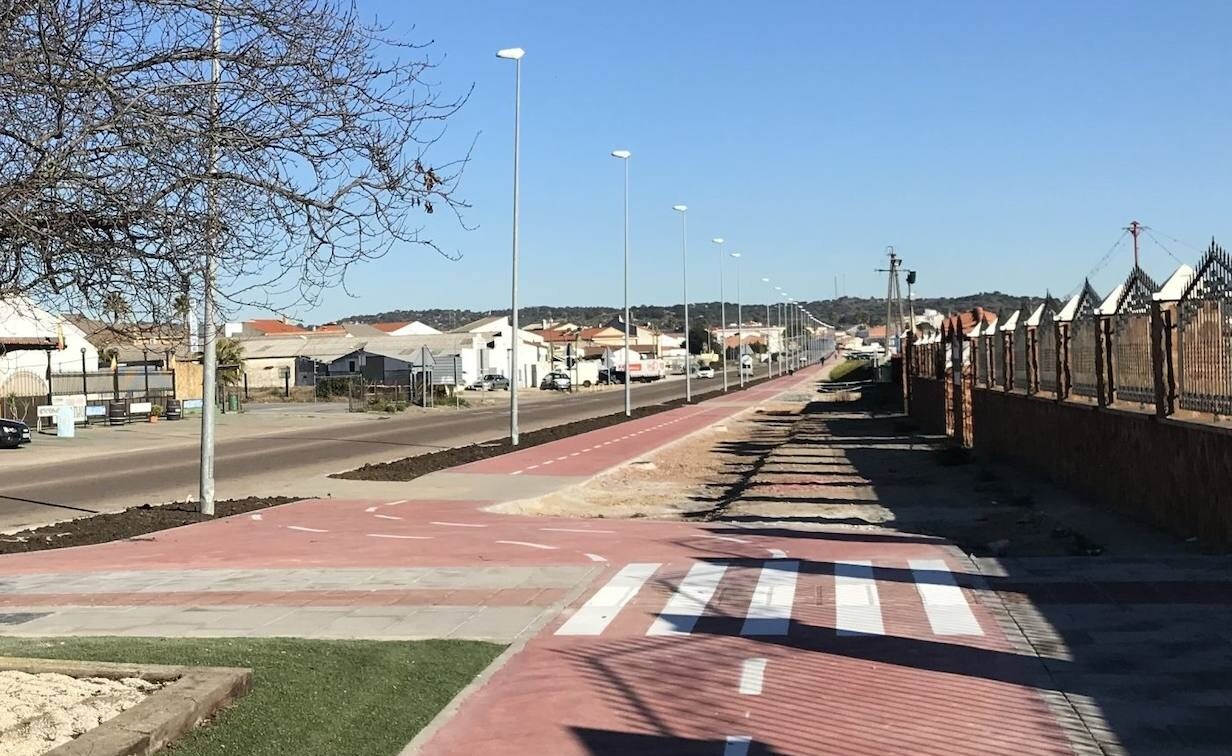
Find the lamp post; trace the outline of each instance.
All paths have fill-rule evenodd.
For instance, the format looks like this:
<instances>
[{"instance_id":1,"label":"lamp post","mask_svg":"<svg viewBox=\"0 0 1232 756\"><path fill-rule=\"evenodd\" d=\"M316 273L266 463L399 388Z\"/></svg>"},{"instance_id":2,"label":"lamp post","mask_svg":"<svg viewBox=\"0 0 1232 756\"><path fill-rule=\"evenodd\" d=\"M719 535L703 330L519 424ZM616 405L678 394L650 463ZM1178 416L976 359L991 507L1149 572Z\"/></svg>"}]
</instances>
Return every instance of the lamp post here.
<instances>
[{"instance_id":1,"label":"lamp post","mask_svg":"<svg viewBox=\"0 0 1232 756\"><path fill-rule=\"evenodd\" d=\"M691 403L691 372L689 363L691 354L690 345L690 328L688 312L687 261L687 205L677 204L672 208L680 214L682 223L682 277L684 320L684 335L685 358L684 364L685 376L685 397L686 403Z\"/></svg>"},{"instance_id":2,"label":"lamp post","mask_svg":"<svg viewBox=\"0 0 1232 756\"><path fill-rule=\"evenodd\" d=\"M722 238L715 238L711 241L719 247L719 295L721 311L721 320L719 332L721 359L721 369L723 376L723 392L728 391L728 374L726 360L726 347L725 330L726 326L725 305L723 286L723 263L722 246L726 241Z\"/></svg>"},{"instance_id":3,"label":"lamp post","mask_svg":"<svg viewBox=\"0 0 1232 756\"><path fill-rule=\"evenodd\" d=\"M767 300L766 309L766 343L767 365L767 377L773 377L773 353L771 347L772 336L770 306L769 300ZM763 276L762 281L768 285L770 284L770 279Z\"/></svg>"},{"instance_id":4,"label":"lamp post","mask_svg":"<svg viewBox=\"0 0 1232 756\"><path fill-rule=\"evenodd\" d=\"M82 379L83 397L88 401L88 387L86 361L86 354L87 350L84 346L80 348L81 362Z\"/></svg>"},{"instance_id":5,"label":"lamp post","mask_svg":"<svg viewBox=\"0 0 1232 756\"><path fill-rule=\"evenodd\" d=\"M737 313L737 363L739 375L739 382L742 388L745 383L745 379L743 369L743 335L742 308L740 290L740 281L739 260L742 254L738 252L732 252L731 257L736 260L735 266Z\"/></svg>"},{"instance_id":6,"label":"lamp post","mask_svg":"<svg viewBox=\"0 0 1232 756\"><path fill-rule=\"evenodd\" d=\"M517 446L519 442L518 413L518 386L520 377L518 360L519 324L518 286L519 272L519 226L520 204L519 179L520 145L520 68L524 50L520 48L500 49L496 54L498 58L514 61L515 65L514 151L513 164L513 212L512 245L511 306L511 335L512 345L510 359L510 435L511 445Z\"/></svg>"},{"instance_id":7,"label":"lamp post","mask_svg":"<svg viewBox=\"0 0 1232 756\"><path fill-rule=\"evenodd\" d=\"M621 160L624 166L624 277L623 287L624 293L623 337L624 353L624 401L626 417L631 416L631 401L629 367L629 338L630 318L628 300L628 281L629 213L628 195L629 181L628 161L631 157L631 152L627 150L616 150L611 152L612 156Z\"/></svg>"}]
</instances>

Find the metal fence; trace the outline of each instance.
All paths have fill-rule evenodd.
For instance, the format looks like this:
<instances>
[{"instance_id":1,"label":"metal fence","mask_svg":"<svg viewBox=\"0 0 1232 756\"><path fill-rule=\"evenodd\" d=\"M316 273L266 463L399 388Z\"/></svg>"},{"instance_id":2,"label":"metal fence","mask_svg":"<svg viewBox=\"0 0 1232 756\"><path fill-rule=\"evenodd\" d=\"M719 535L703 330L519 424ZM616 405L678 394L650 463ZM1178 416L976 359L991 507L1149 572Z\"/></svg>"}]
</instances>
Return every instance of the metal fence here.
<instances>
[{"instance_id":1,"label":"metal fence","mask_svg":"<svg viewBox=\"0 0 1232 756\"><path fill-rule=\"evenodd\" d=\"M1219 415L1232 415L1232 258L1213 242L1178 304L1176 329L1177 345L1177 402L1182 409Z\"/></svg>"},{"instance_id":2,"label":"metal fence","mask_svg":"<svg viewBox=\"0 0 1232 756\"><path fill-rule=\"evenodd\" d=\"M1048 301L1043 307L1039 323L1035 328L1036 356L1038 368L1037 383L1040 392L1057 393L1057 369L1058 365L1057 340L1057 334L1055 324L1055 310Z\"/></svg>"},{"instance_id":3,"label":"metal fence","mask_svg":"<svg viewBox=\"0 0 1232 756\"><path fill-rule=\"evenodd\" d=\"M1035 324L1028 324L1030 314L1025 307L1004 317L1005 323L1016 317L1017 326L1011 331L969 337L974 368L970 384L988 388L1047 394L1059 401L1094 398L1100 406L1152 407L1158 416L1225 421L1232 419L1232 257L1213 242L1195 269L1180 268L1163 288L1138 268L1131 271L1116 300L1103 305L1088 284L1065 310L1066 319L1057 322L1055 303L1047 300ZM925 338L912 345L913 354L907 365L914 377L937 379L945 376L946 358L944 346Z\"/></svg>"},{"instance_id":4,"label":"metal fence","mask_svg":"<svg viewBox=\"0 0 1232 756\"><path fill-rule=\"evenodd\" d=\"M1124 286L1114 314L1107 322L1107 337L1111 343L1111 365L1107 373L1111 387L1111 397L1114 402L1125 402L1146 405L1154 402L1154 375L1151 344L1151 304L1153 296L1160 288L1141 268L1135 267Z\"/></svg>"},{"instance_id":5,"label":"metal fence","mask_svg":"<svg viewBox=\"0 0 1232 756\"><path fill-rule=\"evenodd\" d=\"M1066 357L1070 383L1070 389L1074 395L1092 398L1096 397L1098 388L1097 364L1100 339L1100 324L1095 310L1100 303L1098 296L1087 282L1079 295L1074 313L1067 327L1068 340Z\"/></svg>"}]
</instances>

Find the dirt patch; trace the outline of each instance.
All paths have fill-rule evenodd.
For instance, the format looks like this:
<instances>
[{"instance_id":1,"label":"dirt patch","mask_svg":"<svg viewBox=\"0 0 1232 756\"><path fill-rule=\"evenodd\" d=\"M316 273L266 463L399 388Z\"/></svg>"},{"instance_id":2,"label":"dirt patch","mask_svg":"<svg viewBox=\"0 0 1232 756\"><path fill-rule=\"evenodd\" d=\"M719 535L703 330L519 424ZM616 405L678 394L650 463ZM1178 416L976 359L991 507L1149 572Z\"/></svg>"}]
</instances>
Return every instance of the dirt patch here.
<instances>
[{"instance_id":1,"label":"dirt patch","mask_svg":"<svg viewBox=\"0 0 1232 756\"><path fill-rule=\"evenodd\" d=\"M208 517L197 512L194 504L144 505L113 513L100 514L0 536L0 554L21 553L102 543L136 537L163 530L289 503L298 499L286 497L249 497L243 499L220 501L215 504L216 517Z\"/></svg>"},{"instance_id":2,"label":"dirt patch","mask_svg":"<svg viewBox=\"0 0 1232 756\"><path fill-rule=\"evenodd\" d=\"M112 679L97 677L79 678L57 673L30 674L22 671L0 671L0 753L12 756L38 756L59 745L66 743L139 703L160 688L159 684L135 678Z\"/></svg>"},{"instance_id":3,"label":"dirt patch","mask_svg":"<svg viewBox=\"0 0 1232 756\"><path fill-rule=\"evenodd\" d=\"M329 476L337 479L404 482L438 471L494 457L625 422L629 419L620 412L519 434L519 446L513 448L508 437L406 458L385 463L367 464L355 469ZM665 403L634 408L632 414L633 420L683 406L683 399L677 399ZM694 405L722 393L721 391L712 391L700 398L695 394ZM758 385L767 379L764 378L746 383L745 389ZM743 389L731 386L729 394Z\"/></svg>"},{"instance_id":4,"label":"dirt patch","mask_svg":"<svg viewBox=\"0 0 1232 756\"><path fill-rule=\"evenodd\" d=\"M789 403L767 403L756 413L735 418L699 431L641 458L597 476L580 485L534 499L495 505L490 511L511 514L588 518L632 518L687 519L707 517L740 483L745 465L745 440L757 432L760 421L781 422L796 415L800 406Z\"/></svg>"}]
</instances>

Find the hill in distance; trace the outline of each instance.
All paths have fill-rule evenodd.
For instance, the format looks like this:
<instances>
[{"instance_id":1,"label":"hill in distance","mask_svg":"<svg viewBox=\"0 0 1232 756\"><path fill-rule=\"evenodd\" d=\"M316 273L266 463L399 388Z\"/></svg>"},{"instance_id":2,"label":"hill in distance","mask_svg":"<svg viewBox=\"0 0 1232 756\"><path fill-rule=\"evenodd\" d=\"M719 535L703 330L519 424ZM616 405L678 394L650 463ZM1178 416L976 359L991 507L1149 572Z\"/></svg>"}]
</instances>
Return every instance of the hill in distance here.
<instances>
[{"instance_id":1,"label":"hill in distance","mask_svg":"<svg viewBox=\"0 0 1232 756\"><path fill-rule=\"evenodd\" d=\"M845 297L803 303L804 307L823 321L843 327L861 324L885 324L886 303L884 299ZM480 311L465 309L402 309L372 314L362 314L344 318L345 322L387 322L420 321L441 330L449 330L486 316L506 314L507 308ZM1011 312L1026 302L1033 306L1043 300L1038 297L1025 297L996 292L984 292L965 296L920 298L915 300L916 314L930 308L945 314L968 311L977 306L996 312ZM621 308L608 306L540 306L522 306L519 319L523 325L544 321L572 322L584 326L592 326L621 316ZM630 308L632 322L648 323L665 331L683 331L683 307L679 305L638 305ZM690 302L689 319L695 323L717 324L720 320L720 304L716 302ZM744 321L765 320L766 304L762 303L743 304ZM726 316L729 323L736 322L736 303L726 302ZM778 314L772 311L771 320L777 324Z\"/></svg>"}]
</instances>

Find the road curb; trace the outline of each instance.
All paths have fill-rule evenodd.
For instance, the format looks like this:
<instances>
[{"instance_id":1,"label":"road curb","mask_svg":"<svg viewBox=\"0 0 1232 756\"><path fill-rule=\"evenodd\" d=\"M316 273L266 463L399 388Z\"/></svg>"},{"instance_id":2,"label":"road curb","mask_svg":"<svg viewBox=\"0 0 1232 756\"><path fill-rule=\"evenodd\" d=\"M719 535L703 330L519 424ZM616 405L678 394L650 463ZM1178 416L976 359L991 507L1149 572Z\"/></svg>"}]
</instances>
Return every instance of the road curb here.
<instances>
[{"instance_id":1,"label":"road curb","mask_svg":"<svg viewBox=\"0 0 1232 756\"><path fill-rule=\"evenodd\" d=\"M140 703L71 741L46 752L43 756L144 756L155 753L252 689L252 670L243 668L196 667L0 657L0 670L18 671L30 674L58 673L74 677L137 678L167 685Z\"/></svg>"}]
</instances>

